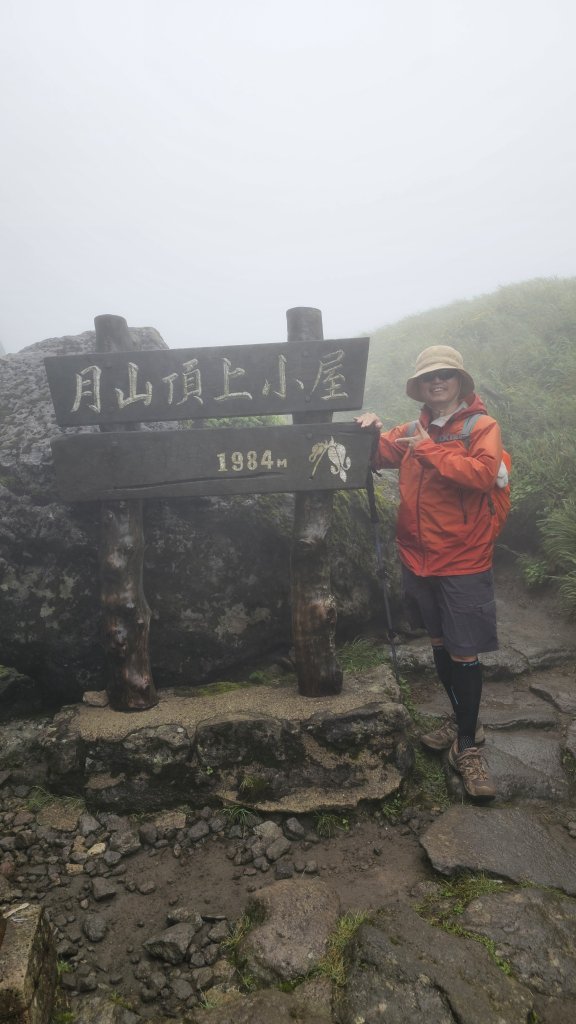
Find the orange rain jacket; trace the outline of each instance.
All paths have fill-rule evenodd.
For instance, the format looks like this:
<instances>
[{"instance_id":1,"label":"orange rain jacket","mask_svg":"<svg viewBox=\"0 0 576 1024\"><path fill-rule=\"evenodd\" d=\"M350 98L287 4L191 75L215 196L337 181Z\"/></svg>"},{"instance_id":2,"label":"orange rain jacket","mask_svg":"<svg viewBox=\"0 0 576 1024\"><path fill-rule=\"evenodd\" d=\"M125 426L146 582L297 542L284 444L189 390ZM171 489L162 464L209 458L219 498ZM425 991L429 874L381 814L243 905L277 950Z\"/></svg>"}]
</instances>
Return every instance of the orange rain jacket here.
<instances>
[{"instance_id":1,"label":"orange rain jacket","mask_svg":"<svg viewBox=\"0 0 576 1024\"><path fill-rule=\"evenodd\" d=\"M425 405L420 412L420 422L431 436L411 450L395 443L396 439L413 433L413 422L400 425L382 434L372 464L374 469L399 467L400 504L397 527L397 542L401 561L417 576L466 575L491 569L496 529L495 519L488 500L495 483L502 458L502 444L499 424L487 414L482 399L473 394L466 398L467 407L456 411L443 427L430 424L431 412ZM476 421L466 442L459 440L436 443L435 438L461 432L466 419L476 413L484 413Z\"/></svg>"}]
</instances>

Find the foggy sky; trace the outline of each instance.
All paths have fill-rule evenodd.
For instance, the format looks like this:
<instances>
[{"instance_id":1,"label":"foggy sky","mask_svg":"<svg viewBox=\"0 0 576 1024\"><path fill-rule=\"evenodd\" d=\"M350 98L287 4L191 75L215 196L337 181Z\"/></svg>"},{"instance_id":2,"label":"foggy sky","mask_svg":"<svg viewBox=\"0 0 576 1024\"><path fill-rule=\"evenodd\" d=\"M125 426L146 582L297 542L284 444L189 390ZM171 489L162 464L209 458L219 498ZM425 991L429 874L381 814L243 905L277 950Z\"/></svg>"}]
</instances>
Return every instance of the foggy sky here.
<instances>
[{"instance_id":1,"label":"foggy sky","mask_svg":"<svg viewBox=\"0 0 576 1024\"><path fill-rule=\"evenodd\" d=\"M290 0L0 0L0 224L0 339L8 352L56 334L75 334L92 327L95 314L116 312L134 326L154 325L170 346L285 341L285 309L299 304L322 308L326 337L349 337L417 312L532 277L576 275L576 161L574 48L576 5L569 0Z\"/></svg>"}]
</instances>

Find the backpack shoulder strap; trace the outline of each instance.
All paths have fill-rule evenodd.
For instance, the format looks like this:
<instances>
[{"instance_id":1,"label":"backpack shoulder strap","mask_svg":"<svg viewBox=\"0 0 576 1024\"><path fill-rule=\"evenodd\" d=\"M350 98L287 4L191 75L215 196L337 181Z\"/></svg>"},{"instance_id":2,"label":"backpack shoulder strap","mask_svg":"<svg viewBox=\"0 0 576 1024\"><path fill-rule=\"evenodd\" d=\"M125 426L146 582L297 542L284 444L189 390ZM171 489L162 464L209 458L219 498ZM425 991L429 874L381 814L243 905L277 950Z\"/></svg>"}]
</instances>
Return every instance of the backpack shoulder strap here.
<instances>
[{"instance_id":1,"label":"backpack shoulder strap","mask_svg":"<svg viewBox=\"0 0 576 1024\"><path fill-rule=\"evenodd\" d=\"M462 428L462 434L463 438L468 438L471 433L474 426L480 417L484 416L484 413L478 412L469 416L465 421Z\"/></svg>"},{"instance_id":2,"label":"backpack shoulder strap","mask_svg":"<svg viewBox=\"0 0 576 1024\"><path fill-rule=\"evenodd\" d=\"M436 440L437 443L441 443L451 441L461 440L468 446L470 435L475 424L480 417L484 415L482 412L472 414L465 419L460 432L452 434L446 434L439 436Z\"/></svg>"}]
</instances>

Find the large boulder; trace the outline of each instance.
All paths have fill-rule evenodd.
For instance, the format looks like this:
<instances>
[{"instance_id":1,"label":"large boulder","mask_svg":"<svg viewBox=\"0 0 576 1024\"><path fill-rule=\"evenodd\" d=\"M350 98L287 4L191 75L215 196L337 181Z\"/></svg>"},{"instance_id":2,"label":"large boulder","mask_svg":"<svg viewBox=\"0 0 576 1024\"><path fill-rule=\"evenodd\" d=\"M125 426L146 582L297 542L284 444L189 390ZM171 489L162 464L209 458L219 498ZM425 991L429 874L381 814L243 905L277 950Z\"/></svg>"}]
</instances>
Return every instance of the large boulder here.
<instances>
[{"instance_id":1,"label":"large boulder","mask_svg":"<svg viewBox=\"0 0 576 1024\"><path fill-rule=\"evenodd\" d=\"M100 635L98 546L100 526L98 504L63 504L58 497L49 440L61 433L54 416L43 363L45 356L94 351L94 331L77 336L52 339L30 346L0 362L0 661L35 681L44 700L55 705L79 699L84 690L102 689L106 682ZM155 681L159 687L189 685L214 678L233 666L290 646L289 572L293 498L289 495L147 501L144 506L146 541L144 588L152 610L151 657ZM335 495L333 559L333 587L337 602L340 629L352 634L381 607L374 567L370 527L363 491ZM140 349L166 347L156 330L144 328L133 331ZM174 425L153 425L152 429L172 429Z\"/></svg>"},{"instance_id":2,"label":"large boulder","mask_svg":"<svg viewBox=\"0 0 576 1024\"><path fill-rule=\"evenodd\" d=\"M470 939L464 939L428 924L405 903L389 901L369 924L363 924L348 948L349 969L346 986L341 995L337 1020L343 1024L385 1024L457 1024L523 1024L532 1018L533 998L529 989L503 973L490 958L487 950Z\"/></svg>"}]
</instances>

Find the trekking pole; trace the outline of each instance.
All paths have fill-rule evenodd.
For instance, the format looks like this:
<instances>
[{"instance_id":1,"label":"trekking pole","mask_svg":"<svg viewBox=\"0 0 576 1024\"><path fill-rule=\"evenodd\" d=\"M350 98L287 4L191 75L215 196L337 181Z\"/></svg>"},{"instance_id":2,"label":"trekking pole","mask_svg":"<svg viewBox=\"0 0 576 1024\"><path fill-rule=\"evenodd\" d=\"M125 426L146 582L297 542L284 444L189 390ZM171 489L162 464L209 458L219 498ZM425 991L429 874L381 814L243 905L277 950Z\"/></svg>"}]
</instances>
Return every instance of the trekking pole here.
<instances>
[{"instance_id":1,"label":"trekking pole","mask_svg":"<svg viewBox=\"0 0 576 1024\"><path fill-rule=\"evenodd\" d=\"M387 630L387 639L391 652L393 669L396 681L400 682L399 668L390 608L388 582L390 578L388 569L383 556L383 545L381 533L380 522L376 505L372 471L370 467L367 474L366 487L370 512L370 519L372 523L376 556L376 575L380 581L384 602Z\"/></svg>"}]
</instances>

